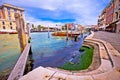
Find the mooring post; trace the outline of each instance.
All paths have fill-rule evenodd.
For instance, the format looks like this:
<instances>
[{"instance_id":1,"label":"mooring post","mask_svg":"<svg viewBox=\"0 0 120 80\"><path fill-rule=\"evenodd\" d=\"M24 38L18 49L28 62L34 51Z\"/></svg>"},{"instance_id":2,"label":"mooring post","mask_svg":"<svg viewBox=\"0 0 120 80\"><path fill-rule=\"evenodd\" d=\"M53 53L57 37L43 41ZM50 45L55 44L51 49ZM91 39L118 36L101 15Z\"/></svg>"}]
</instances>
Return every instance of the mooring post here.
<instances>
[{"instance_id":1,"label":"mooring post","mask_svg":"<svg viewBox=\"0 0 120 80\"><path fill-rule=\"evenodd\" d=\"M50 38L50 32L49 34L50 30L48 25L48 38Z\"/></svg>"},{"instance_id":2,"label":"mooring post","mask_svg":"<svg viewBox=\"0 0 120 80\"><path fill-rule=\"evenodd\" d=\"M20 18L20 14L19 13L15 13L14 17L15 15L15 17L17 28L19 41L20 43L21 53L23 51L26 45L26 39L25 28L24 19L22 18Z\"/></svg>"},{"instance_id":3,"label":"mooring post","mask_svg":"<svg viewBox=\"0 0 120 80\"><path fill-rule=\"evenodd\" d=\"M67 25L66 28L67 26L66 33L66 39L68 42L68 23Z\"/></svg>"}]
</instances>

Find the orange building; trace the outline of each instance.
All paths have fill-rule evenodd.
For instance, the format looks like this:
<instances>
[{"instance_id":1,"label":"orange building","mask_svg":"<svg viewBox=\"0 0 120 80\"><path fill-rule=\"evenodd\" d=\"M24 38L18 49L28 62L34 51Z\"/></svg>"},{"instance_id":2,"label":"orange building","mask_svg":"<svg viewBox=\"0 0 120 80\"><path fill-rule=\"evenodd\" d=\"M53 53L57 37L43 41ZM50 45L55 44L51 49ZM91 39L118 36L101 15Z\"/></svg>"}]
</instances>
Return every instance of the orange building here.
<instances>
[{"instance_id":1,"label":"orange building","mask_svg":"<svg viewBox=\"0 0 120 80\"><path fill-rule=\"evenodd\" d=\"M17 31L16 28L16 23L14 15L14 13L19 13L22 18L25 19L24 13L24 9L19 7L14 6L9 4L2 4L4 5L0 6L0 32L16 32Z\"/></svg>"},{"instance_id":2,"label":"orange building","mask_svg":"<svg viewBox=\"0 0 120 80\"><path fill-rule=\"evenodd\" d=\"M106 24L111 24L113 20L114 8L114 1L112 0L111 1L107 7L106 10Z\"/></svg>"},{"instance_id":3,"label":"orange building","mask_svg":"<svg viewBox=\"0 0 120 80\"><path fill-rule=\"evenodd\" d=\"M114 13L114 9L115 3L114 5L114 0L111 0L106 9L106 24L107 26L105 30L107 31L114 32L115 32L115 25L113 23Z\"/></svg>"},{"instance_id":4,"label":"orange building","mask_svg":"<svg viewBox=\"0 0 120 80\"><path fill-rule=\"evenodd\" d=\"M115 30L116 28L115 32L120 33L120 0L115 0L114 3L115 4L114 11L114 16L113 21L115 25Z\"/></svg>"},{"instance_id":5,"label":"orange building","mask_svg":"<svg viewBox=\"0 0 120 80\"><path fill-rule=\"evenodd\" d=\"M99 29L104 30L105 30L106 24L106 8L105 8L100 15L98 19L98 25Z\"/></svg>"}]
</instances>

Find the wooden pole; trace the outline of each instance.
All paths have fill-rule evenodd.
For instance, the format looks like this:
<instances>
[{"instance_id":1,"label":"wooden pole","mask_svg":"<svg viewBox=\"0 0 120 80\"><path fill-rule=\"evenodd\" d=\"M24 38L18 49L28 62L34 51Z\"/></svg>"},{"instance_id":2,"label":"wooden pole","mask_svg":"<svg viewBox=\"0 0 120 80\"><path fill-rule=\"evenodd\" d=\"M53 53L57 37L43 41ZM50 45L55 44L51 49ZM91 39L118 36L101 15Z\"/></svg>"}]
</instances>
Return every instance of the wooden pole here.
<instances>
[{"instance_id":1,"label":"wooden pole","mask_svg":"<svg viewBox=\"0 0 120 80\"><path fill-rule=\"evenodd\" d=\"M49 25L48 28L48 38L50 38L49 31Z\"/></svg>"},{"instance_id":2,"label":"wooden pole","mask_svg":"<svg viewBox=\"0 0 120 80\"><path fill-rule=\"evenodd\" d=\"M15 17L17 28L19 41L20 42L20 46L21 52L23 51L26 45L26 39L25 28L24 19L22 18L20 18L20 14L19 13L15 13L14 17L15 15Z\"/></svg>"},{"instance_id":3,"label":"wooden pole","mask_svg":"<svg viewBox=\"0 0 120 80\"><path fill-rule=\"evenodd\" d=\"M66 35L66 39L68 42L68 23L67 25L66 28L67 26Z\"/></svg>"}]
</instances>

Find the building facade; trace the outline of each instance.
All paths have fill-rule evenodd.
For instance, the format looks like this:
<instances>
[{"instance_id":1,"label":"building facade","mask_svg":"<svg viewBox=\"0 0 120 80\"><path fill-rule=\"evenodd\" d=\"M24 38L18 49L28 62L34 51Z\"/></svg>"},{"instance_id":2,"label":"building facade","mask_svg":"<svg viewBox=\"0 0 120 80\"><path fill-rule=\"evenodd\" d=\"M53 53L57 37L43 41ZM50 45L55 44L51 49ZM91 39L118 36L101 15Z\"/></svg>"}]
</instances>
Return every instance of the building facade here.
<instances>
[{"instance_id":1,"label":"building facade","mask_svg":"<svg viewBox=\"0 0 120 80\"><path fill-rule=\"evenodd\" d=\"M109 4L107 6L103 11L99 17L98 20L98 27L101 28L103 26L105 26L105 30L107 31L120 33L120 0L111 0Z\"/></svg>"},{"instance_id":2,"label":"building facade","mask_svg":"<svg viewBox=\"0 0 120 80\"><path fill-rule=\"evenodd\" d=\"M105 30L106 24L106 7L102 12L98 19L98 25L99 29Z\"/></svg>"},{"instance_id":3,"label":"building facade","mask_svg":"<svg viewBox=\"0 0 120 80\"><path fill-rule=\"evenodd\" d=\"M115 32L120 33L120 0L115 0L114 3L115 4L114 11L114 16L113 21L116 26L114 27L116 28Z\"/></svg>"},{"instance_id":4,"label":"building facade","mask_svg":"<svg viewBox=\"0 0 120 80\"><path fill-rule=\"evenodd\" d=\"M2 4L4 5L0 6L0 32L17 32L16 28L17 30L16 25L16 21L15 20L14 13L19 13L22 18L25 19L24 13L24 9L19 7L14 6L9 4Z\"/></svg>"},{"instance_id":5,"label":"building facade","mask_svg":"<svg viewBox=\"0 0 120 80\"><path fill-rule=\"evenodd\" d=\"M113 21L114 8L114 1L112 0L111 1L108 5L106 9L106 23L107 25L112 23Z\"/></svg>"},{"instance_id":6,"label":"building facade","mask_svg":"<svg viewBox=\"0 0 120 80\"><path fill-rule=\"evenodd\" d=\"M120 0L114 0L114 6L115 4L114 9L114 13L113 22L117 21L120 17Z\"/></svg>"}]
</instances>

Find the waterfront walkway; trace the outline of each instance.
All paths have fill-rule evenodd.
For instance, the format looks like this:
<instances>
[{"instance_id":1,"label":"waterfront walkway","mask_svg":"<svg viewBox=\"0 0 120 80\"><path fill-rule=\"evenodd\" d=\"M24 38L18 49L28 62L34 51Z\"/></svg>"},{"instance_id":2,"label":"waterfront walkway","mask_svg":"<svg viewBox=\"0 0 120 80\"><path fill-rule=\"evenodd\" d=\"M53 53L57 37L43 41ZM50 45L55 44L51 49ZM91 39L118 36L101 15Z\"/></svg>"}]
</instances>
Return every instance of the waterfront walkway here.
<instances>
[{"instance_id":1,"label":"waterfront walkway","mask_svg":"<svg viewBox=\"0 0 120 80\"><path fill-rule=\"evenodd\" d=\"M94 38L100 39L108 42L117 50L120 52L120 33L114 33L102 31L97 31L99 32L94 32Z\"/></svg>"}]
</instances>

